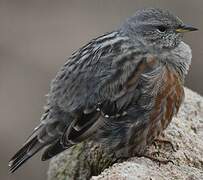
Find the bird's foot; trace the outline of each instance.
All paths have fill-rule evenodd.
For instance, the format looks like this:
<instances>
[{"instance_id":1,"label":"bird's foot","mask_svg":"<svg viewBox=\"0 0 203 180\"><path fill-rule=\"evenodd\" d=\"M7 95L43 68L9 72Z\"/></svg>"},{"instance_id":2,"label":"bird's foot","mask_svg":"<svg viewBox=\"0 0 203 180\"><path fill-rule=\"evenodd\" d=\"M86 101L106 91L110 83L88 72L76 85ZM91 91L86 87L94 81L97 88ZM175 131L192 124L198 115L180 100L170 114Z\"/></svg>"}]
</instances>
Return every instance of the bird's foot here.
<instances>
[{"instance_id":1,"label":"bird's foot","mask_svg":"<svg viewBox=\"0 0 203 180\"><path fill-rule=\"evenodd\" d=\"M148 158L149 159L153 161L158 163L160 167L161 164L167 165L165 164L168 164L170 161L173 165L174 163L172 160L168 159L163 159L156 157L153 156L153 155L161 153L159 152L154 152L150 155L143 155L142 157Z\"/></svg>"},{"instance_id":2,"label":"bird's foot","mask_svg":"<svg viewBox=\"0 0 203 180\"><path fill-rule=\"evenodd\" d=\"M174 145L170 140L166 139L158 138L159 139L155 139L154 142L155 147L157 147L157 143L163 144L167 144L170 145L170 146L175 153L177 151Z\"/></svg>"}]
</instances>

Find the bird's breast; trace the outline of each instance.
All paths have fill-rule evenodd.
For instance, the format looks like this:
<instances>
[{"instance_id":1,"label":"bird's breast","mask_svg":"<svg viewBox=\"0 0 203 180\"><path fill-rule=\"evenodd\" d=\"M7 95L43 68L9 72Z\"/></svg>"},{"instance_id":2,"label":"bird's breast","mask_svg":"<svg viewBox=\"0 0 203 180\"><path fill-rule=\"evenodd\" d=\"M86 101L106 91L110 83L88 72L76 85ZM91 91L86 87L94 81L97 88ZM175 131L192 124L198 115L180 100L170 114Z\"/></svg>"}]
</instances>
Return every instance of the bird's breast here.
<instances>
[{"instance_id":1,"label":"bird's breast","mask_svg":"<svg viewBox=\"0 0 203 180\"><path fill-rule=\"evenodd\" d=\"M159 89L157 95L156 93L154 105L150 114L150 123L148 134L148 138L147 139L149 144L155 138L168 126L172 119L172 118L178 111L184 96L184 90L178 74L172 69L169 67L165 67L164 71L165 71L163 76L159 78L162 78L162 85Z\"/></svg>"}]
</instances>

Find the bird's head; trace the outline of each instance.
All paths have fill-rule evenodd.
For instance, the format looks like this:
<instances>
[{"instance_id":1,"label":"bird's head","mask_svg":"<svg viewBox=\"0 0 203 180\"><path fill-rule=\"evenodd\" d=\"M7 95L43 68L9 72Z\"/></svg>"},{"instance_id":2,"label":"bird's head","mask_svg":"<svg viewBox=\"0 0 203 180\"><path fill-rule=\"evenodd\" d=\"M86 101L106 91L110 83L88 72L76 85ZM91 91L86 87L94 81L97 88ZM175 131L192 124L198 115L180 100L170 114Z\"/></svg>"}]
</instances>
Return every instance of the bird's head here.
<instances>
[{"instance_id":1,"label":"bird's head","mask_svg":"<svg viewBox=\"0 0 203 180\"><path fill-rule=\"evenodd\" d=\"M143 44L157 48L172 48L178 45L182 39L183 35L183 33L197 30L197 28L184 24L179 18L168 11L155 8L148 8L150 9L146 9L138 11L135 15L129 18L121 27L121 31L125 33L127 35L132 39L140 40Z\"/></svg>"}]
</instances>

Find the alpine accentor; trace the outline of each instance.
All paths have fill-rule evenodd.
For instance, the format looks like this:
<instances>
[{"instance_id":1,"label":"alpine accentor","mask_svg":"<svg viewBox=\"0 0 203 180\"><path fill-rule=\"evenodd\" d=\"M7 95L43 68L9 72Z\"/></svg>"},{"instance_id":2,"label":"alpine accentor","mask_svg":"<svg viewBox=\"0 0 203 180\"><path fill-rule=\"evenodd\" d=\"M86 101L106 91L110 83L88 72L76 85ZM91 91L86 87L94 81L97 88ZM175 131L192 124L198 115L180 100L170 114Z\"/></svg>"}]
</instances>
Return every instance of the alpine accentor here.
<instances>
[{"instance_id":1,"label":"alpine accentor","mask_svg":"<svg viewBox=\"0 0 203 180\"><path fill-rule=\"evenodd\" d=\"M87 139L101 143L116 153L118 157L127 156L131 156L134 154L142 154L148 144L149 146L153 141L169 124L172 118L178 111L184 96L183 83L191 62L191 50L189 46L182 41L183 33L197 30L196 28L186 25L177 17L168 11L152 8L139 11L133 16L128 19L117 29L92 40L87 44L75 52L71 56L57 74L50 87L50 91L48 95L47 105L40 124L36 127L31 135L23 146L12 158L9 164L10 168L10 172L13 172L42 148L46 147L41 160L46 160L76 144Z\"/></svg>"}]
</instances>

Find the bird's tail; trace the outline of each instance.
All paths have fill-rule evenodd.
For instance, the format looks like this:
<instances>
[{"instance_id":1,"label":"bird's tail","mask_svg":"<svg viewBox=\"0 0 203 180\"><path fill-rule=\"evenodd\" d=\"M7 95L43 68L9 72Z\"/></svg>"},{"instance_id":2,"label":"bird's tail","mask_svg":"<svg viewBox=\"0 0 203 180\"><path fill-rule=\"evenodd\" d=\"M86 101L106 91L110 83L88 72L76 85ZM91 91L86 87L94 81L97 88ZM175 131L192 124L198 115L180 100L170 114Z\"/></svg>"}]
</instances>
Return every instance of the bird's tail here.
<instances>
[{"instance_id":1,"label":"bird's tail","mask_svg":"<svg viewBox=\"0 0 203 180\"><path fill-rule=\"evenodd\" d=\"M34 137L27 141L21 149L13 156L9 162L9 170L12 174L15 171L24 163L30 158L34 155L45 146L47 145L44 143L39 142L38 138L39 137L35 136Z\"/></svg>"}]
</instances>

